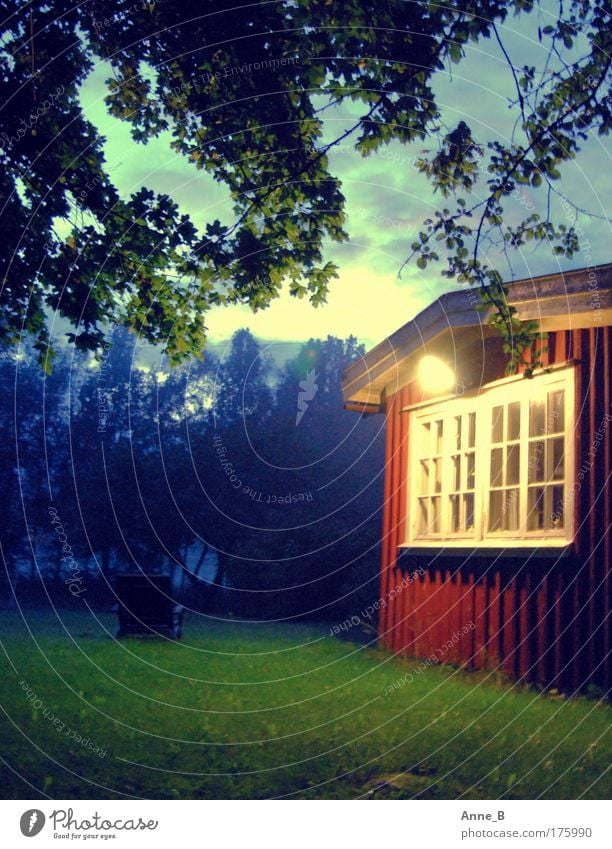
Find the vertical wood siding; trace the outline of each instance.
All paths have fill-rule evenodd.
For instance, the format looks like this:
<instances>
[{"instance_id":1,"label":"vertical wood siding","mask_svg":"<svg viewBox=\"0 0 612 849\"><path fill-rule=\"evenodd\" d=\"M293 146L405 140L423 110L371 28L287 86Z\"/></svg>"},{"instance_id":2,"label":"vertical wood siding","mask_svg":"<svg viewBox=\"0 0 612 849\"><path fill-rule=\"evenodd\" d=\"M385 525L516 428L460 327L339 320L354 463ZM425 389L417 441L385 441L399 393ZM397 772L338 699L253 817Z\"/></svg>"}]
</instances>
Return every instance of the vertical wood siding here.
<instances>
[{"instance_id":1,"label":"vertical wood siding","mask_svg":"<svg viewBox=\"0 0 612 849\"><path fill-rule=\"evenodd\" d=\"M381 644L396 652L419 658L432 658L474 669L499 669L514 678L571 691L592 684L608 692L612 684L611 582L612 540L612 436L611 403L612 333L610 327L595 327L583 330L551 332L542 360L551 364L576 359L576 474L583 471L575 504L575 540L572 557L555 560L477 557L467 559L441 555L407 561L399 546L406 537L409 415L401 409L420 400L416 384L407 385L386 400L387 431L381 586L382 604L379 625Z\"/></svg>"}]
</instances>

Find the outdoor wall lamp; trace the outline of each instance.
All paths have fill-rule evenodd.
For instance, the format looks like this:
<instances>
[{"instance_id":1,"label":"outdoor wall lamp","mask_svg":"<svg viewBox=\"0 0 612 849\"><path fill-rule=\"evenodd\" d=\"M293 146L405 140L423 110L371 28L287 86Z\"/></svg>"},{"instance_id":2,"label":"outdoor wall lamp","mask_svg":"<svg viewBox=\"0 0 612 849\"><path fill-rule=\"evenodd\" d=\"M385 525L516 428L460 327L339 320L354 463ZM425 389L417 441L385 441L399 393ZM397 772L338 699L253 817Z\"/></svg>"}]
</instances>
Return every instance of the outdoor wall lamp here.
<instances>
[{"instance_id":1,"label":"outdoor wall lamp","mask_svg":"<svg viewBox=\"0 0 612 849\"><path fill-rule=\"evenodd\" d=\"M418 371L418 379L424 389L431 393L436 394L443 392L447 392L453 389L457 382L455 373L444 361L435 356L427 355L420 360Z\"/></svg>"}]
</instances>

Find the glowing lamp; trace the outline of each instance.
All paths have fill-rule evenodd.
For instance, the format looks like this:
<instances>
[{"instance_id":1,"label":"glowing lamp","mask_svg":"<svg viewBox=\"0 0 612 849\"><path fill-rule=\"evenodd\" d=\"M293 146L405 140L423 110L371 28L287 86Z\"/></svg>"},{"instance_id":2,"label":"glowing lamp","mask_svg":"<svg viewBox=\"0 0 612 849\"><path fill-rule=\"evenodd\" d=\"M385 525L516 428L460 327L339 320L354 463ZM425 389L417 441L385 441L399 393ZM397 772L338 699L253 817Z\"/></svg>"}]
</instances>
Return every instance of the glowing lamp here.
<instances>
[{"instance_id":1,"label":"glowing lamp","mask_svg":"<svg viewBox=\"0 0 612 849\"><path fill-rule=\"evenodd\" d=\"M452 369L442 360L434 356L426 355L420 360L418 371L418 377L422 387L428 392L432 394L436 394L452 390L456 384L456 377Z\"/></svg>"}]
</instances>

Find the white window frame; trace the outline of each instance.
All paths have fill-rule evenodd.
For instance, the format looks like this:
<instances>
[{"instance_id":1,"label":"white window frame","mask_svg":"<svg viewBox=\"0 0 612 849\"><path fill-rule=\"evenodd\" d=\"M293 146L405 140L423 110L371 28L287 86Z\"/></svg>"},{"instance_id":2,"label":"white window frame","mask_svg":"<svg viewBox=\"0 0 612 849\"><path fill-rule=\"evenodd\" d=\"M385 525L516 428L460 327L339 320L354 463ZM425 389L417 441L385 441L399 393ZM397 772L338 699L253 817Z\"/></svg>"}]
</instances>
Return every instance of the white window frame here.
<instances>
[{"instance_id":1,"label":"white window frame","mask_svg":"<svg viewBox=\"0 0 612 849\"><path fill-rule=\"evenodd\" d=\"M403 547L450 548L565 547L574 539L575 425L575 367L566 365L528 379L522 376L515 376L493 382L474 395L433 400L408 409L409 421L407 537ZM455 489L448 485L453 471L451 464L442 462L441 529L439 534L419 533L419 497L418 478L421 456L418 451L423 424L444 418L444 456L449 459L458 449L451 447L451 423L453 417L476 412L475 437L476 451L474 501L474 532L450 533L450 494ZM564 461L563 494L564 528L532 531L527 530L529 453L526 449L531 438L528 431L529 399L544 396L555 388L564 389ZM497 406L509 404L520 400L520 425L519 516L519 529L510 531L488 531L490 465L492 448L491 425L492 409Z\"/></svg>"}]
</instances>

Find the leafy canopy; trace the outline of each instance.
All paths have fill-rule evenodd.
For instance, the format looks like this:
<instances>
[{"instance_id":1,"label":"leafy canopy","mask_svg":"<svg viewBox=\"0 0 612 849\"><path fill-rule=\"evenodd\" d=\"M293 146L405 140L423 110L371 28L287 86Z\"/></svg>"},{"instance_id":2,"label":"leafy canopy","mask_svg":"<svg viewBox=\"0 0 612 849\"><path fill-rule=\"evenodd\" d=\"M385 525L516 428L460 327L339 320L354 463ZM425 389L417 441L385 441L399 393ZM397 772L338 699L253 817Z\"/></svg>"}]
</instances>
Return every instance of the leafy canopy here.
<instances>
[{"instance_id":1,"label":"leafy canopy","mask_svg":"<svg viewBox=\"0 0 612 849\"><path fill-rule=\"evenodd\" d=\"M516 364L536 329L519 323L507 303L500 275L481 258L487 240L512 248L530 241L549 241L555 253L571 256L578 246L575 231L534 212L518 223L507 223L506 202L523 185L554 192L562 164L573 158L590 132L609 133L611 27L602 3L562 3L538 34L548 59L543 68L513 66L498 29L510 14L525 15L538 8L525 0L413 2L398 0L287 0L253 3L179 0L122 4L101 0L76 5L65 0L36 4L0 1L5 30L0 45L0 83L3 107L0 146L3 239L0 245L2 289L1 338L13 343L27 332L48 362L48 310L56 310L74 326L70 338L82 349L99 349L112 324L122 324L163 347L173 361L201 352L206 338L206 311L217 304L249 304L255 311L268 305L287 280L293 295L321 304L338 269L324 258L324 242L346 240L345 203L339 179L330 171L329 149L348 140L365 157L393 140L405 144L426 138L433 151L415 163L446 201L406 251L423 269L445 250L446 275L481 288ZM81 111L78 92L99 59L113 66L106 101L111 114L129 123L137 144L170 130L174 151L227 187L232 197L234 220L228 225L212 219L202 234L169 196L142 188L127 199L120 196L103 156L103 139ZM467 42L495 38L504 54L516 91L517 124L512 140L480 143L466 122L445 126L433 87L436 75L463 59ZM350 102L361 112L354 124L328 143L322 139L327 108Z\"/></svg>"}]
</instances>

